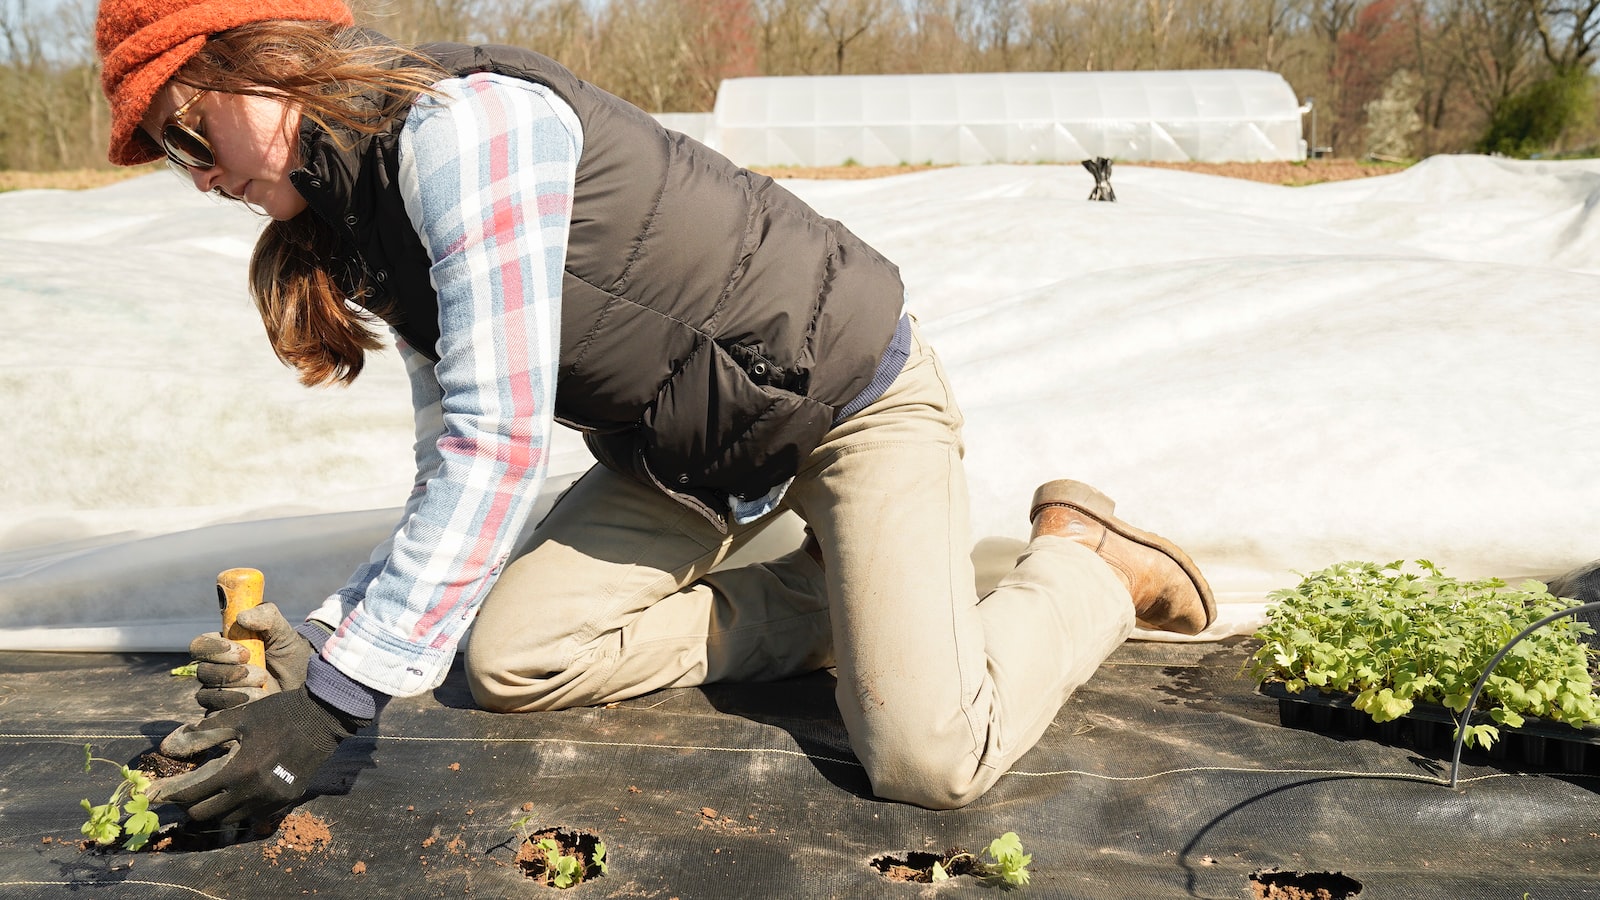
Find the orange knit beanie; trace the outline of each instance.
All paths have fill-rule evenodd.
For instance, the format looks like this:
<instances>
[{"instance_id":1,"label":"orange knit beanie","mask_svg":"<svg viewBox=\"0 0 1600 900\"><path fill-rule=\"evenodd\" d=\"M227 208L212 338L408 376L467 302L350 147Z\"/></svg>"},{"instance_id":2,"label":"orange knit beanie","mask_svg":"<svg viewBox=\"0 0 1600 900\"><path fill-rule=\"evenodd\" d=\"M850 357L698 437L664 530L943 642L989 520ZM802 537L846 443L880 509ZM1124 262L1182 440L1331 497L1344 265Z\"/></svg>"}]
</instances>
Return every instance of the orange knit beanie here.
<instances>
[{"instance_id":1,"label":"orange knit beanie","mask_svg":"<svg viewBox=\"0 0 1600 900\"><path fill-rule=\"evenodd\" d=\"M248 23L272 20L325 21L347 26L353 23L351 11L341 0L103 0L99 8L96 29L97 50L103 65L101 83L112 112L109 160L117 165L134 165L158 159L164 154L138 130L154 96L180 68L200 51L209 36Z\"/></svg>"}]
</instances>

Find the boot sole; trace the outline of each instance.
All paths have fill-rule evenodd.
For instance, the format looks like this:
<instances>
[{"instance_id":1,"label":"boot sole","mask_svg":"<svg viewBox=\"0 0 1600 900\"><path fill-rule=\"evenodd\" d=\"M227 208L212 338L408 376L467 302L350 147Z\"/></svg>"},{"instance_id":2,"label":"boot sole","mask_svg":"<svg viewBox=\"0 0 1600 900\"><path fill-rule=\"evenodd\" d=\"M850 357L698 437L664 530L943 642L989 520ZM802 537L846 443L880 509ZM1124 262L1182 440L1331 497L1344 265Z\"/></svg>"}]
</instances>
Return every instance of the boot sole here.
<instances>
[{"instance_id":1,"label":"boot sole","mask_svg":"<svg viewBox=\"0 0 1600 900\"><path fill-rule=\"evenodd\" d=\"M1138 529L1115 517L1113 500L1095 488L1085 483L1071 480L1057 480L1041 485L1035 492L1030 510L1030 522L1034 520L1042 507L1061 506L1075 509L1096 519L1112 532L1140 544L1153 548L1166 555L1179 565L1196 589L1202 603L1207 627L1215 621L1217 616L1215 599L1208 583L1195 563L1173 542L1153 533Z\"/></svg>"}]
</instances>

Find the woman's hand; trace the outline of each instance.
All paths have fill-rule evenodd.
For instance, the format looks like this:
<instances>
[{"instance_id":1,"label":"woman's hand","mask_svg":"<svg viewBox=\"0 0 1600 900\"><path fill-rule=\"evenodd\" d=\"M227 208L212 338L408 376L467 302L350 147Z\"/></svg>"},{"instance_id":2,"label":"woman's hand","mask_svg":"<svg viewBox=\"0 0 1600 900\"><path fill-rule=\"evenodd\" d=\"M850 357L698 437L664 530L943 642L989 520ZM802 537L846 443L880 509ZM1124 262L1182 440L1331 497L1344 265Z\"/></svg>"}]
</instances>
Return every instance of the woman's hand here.
<instances>
[{"instance_id":1,"label":"woman's hand","mask_svg":"<svg viewBox=\"0 0 1600 900\"><path fill-rule=\"evenodd\" d=\"M279 692L296 690L305 683L308 660L315 651L311 643L288 623L274 603L265 603L238 613L237 624L263 635L266 669L248 664L249 651L243 644L224 638L219 631L202 634L191 642L189 652L198 664L196 676L200 684L195 700L203 708L212 712L233 708Z\"/></svg>"},{"instance_id":2,"label":"woman's hand","mask_svg":"<svg viewBox=\"0 0 1600 900\"><path fill-rule=\"evenodd\" d=\"M159 745L162 753L182 760L230 743L226 753L185 774L155 780L147 792L151 800L181 804L195 820L220 819L225 825L272 813L302 797L316 772L342 742L370 721L349 717L315 698L302 686L210 715L169 734Z\"/></svg>"}]
</instances>

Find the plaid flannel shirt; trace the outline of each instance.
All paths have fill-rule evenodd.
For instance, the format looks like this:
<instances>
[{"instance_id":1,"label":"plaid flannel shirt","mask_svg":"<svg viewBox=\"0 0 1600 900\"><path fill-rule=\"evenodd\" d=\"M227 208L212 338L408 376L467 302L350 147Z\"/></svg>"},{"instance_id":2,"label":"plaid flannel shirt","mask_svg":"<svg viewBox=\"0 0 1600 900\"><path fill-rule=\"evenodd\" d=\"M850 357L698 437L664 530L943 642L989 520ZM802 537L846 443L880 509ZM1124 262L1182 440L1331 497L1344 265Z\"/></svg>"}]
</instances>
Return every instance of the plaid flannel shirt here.
<instances>
[{"instance_id":1,"label":"plaid flannel shirt","mask_svg":"<svg viewBox=\"0 0 1600 900\"><path fill-rule=\"evenodd\" d=\"M545 476L552 429L559 344L560 296L576 169L582 145L581 127L572 108L545 86L490 73L439 81L440 98L419 99L400 133L400 187L408 213L432 261L431 279L438 296L441 333L437 364L400 342L416 409L417 481L398 527L344 586L311 616L336 628L321 654L339 672L379 694L406 696L428 691L442 681L458 645L524 528Z\"/></svg>"}]
</instances>

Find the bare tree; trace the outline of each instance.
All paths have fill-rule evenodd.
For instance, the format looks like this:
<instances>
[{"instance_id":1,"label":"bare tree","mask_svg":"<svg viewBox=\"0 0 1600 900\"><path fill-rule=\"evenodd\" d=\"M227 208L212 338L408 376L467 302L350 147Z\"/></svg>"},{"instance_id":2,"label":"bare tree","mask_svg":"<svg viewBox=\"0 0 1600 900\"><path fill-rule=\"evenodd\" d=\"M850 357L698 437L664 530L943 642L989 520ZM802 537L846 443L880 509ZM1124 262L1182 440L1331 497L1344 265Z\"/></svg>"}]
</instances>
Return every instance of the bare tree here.
<instances>
[{"instance_id":1,"label":"bare tree","mask_svg":"<svg viewBox=\"0 0 1600 900\"><path fill-rule=\"evenodd\" d=\"M683 7L672 0L612 0L599 17L596 63L589 76L598 84L650 112L690 110L691 29L683 14Z\"/></svg>"},{"instance_id":2,"label":"bare tree","mask_svg":"<svg viewBox=\"0 0 1600 900\"><path fill-rule=\"evenodd\" d=\"M1502 104L1531 80L1536 67L1535 19L1525 0L1433 0L1431 6L1446 36L1441 50L1456 64L1466 96L1487 117L1491 117Z\"/></svg>"},{"instance_id":3,"label":"bare tree","mask_svg":"<svg viewBox=\"0 0 1600 900\"><path fill-rule=\"evenodd\" d=\"M1235 64L1234 55L1237 45L1243 40L1246 25L1241 15L1240 3L1235 0L1190 0L1181 14L1181 53L1171 61L1176 66L1186 68L1199 68L1228 67Z\"/></svg>"},{"instance_id":4,"label":"bare tree","mask_svg":"<svg viewBox=\"0 0 1600 900\"><path fill-rule=\"evenodd\" d=\"M356 9L359 20L403 44L414 44L429 41L470 41L480 37L473 14L475 4L470 0L367 0Z\"/></svg>"},{"instance_id":5,"label":"bare tree","mask_svg":"<svg viewBox=\"0 0 1600 900\"><path fill-rule=\"evenodd\" d=\"M93 8L87 0L65 0L53 8L24 0L0 1L0 123L0 167L16 169L67 169L103 165L107 138L106 119L92 44Z\"/></svg>"},{"instance_id":6,"label":"bare tree","mask_svg":"<svg viewBox=\"0 0 1600 900\"><path fill-rule=\"evenodd\" d=\"M479 26L486 40L536 50L558 60L581 74L592 69L596 36L596 25L583 0L489 0L481 5L478 14Z\"/></svg>"},{"instance_id":7,"label":"bare tree","mask_svg":"<svg viewBox=\"0 0 1600 900\"><path fill-rule=\"evenodd\" d=\"M1530 13L1544 56L1559 77L1586 71L1593 66L1596 43L1600 38L1600 0L1520 0Z\"/></svg>"},{"instance_id":8,"label":"bare tree","mask_svg":"<svg viewBox=\"0 0 1600 900\"><path fill-rule=\"evenodd\" d=\"M966 71L974 68L970 21L974 14L974 5L963 0L908 0L905 6L905 24L893 69L905 72L937 72Z\"/></svg>"},{"instance_id":9,"label":"bare tree","mask_svg":"<svg viewBox=\"0 0 1600 900\"><path fill-rule=\"evenodd\" d=\"M1414 45L1412 57L1421 88L1417 109L1423 126L1412 149L1419 156L1431 155L1445 141L1450 140L1449 131L1460 128L1464 117L1458 107L1467 102L1462 84L1464 75L1461 59L1449 50L1456 38L1457 19L1437 15L1433 7L1440 0L1408 0L1404 12L1409 21L1408 34ZM1448 0L1453 10L1458 5L1455 0Z\"/></svg>"},{"instance_id":10,"label":"bare tree","mask_svg":"<svg viewBox=\"0 0 1600 900\"><path fill-rule=\"evenodd\" d=\"M983 70L1011 71L1020 57L1020 45L1023 41L1025 13L1020 0L975 0L976 14L973 18L973 39Z\"/></svg>"},{"instance_id":11,"label":"bare tree","mask_svg":"<svg viewBox=\"0 0 1600 900\"><path fill-rule=\"evenodd\" d=\"M441 39L507 43L543 51L600 85L656 112L710 109L721 80L737 75L1247 67L1279 71L1302 98L1316 96L1321 141L1347 153L1367 148L1371 121L1399 123L1377 131L1403 132L1405 104L1412 96L1424 127L1408 137L1423 153L1470 149L1503 110L1540 107L1536 89L1555 77L1587 90L1587 75L1600 56L1600 0L493 0L355 0L359 20L405 43ZM104 165L107 120L91 43L95 0L0 0L0 167L46 168ZM1576 146L1587 136L1574 125L1559 140Z\"/></svg>"},{"instance_id":12,"label":"bare tree","mask_svg":"<svg viewBox=\"0 0 1600 900\"><path fill-rule=\"evenodd\" d=\"M762 71L769 75L819 74L822 70L825 51L822 40L814 32L811 24L812 0L757 0L756 7L760 37L760 54Z\"/></svg>"},{"instance_id":13,"label":"bare tree","mask_svg":"<svg viewBox=\"0 0 1600 900\"><path fill-rule=\"evenodd\" d=\"M851 45L859 41L886 17L891 0L812 0L814 18L826 39L833 65L833 74L843 74L846 68L846 54Z\"/></svg>"},{"instance_id":14,"label":"bare tree","mask_svg":"<svg viewBox=\"0 0 1600 900\"><path fill-rule=\"evenodd\" d=\"M1320 108L1333 115L1325 115L1327 143L1337 151L1353 152L1357 150L1357 136L1364 121L1363 98L1349 97L1346 90L1352 66L1359 63L1359 59L1341 46L1357 22L1359 14L1373 0L1308 0L1306 12L1314 45L1313 52L1324 67L1324 77L1317 95Z\"/></svg>"},{"instance_id":15,"label":"bare tree","mask_svg":"<svg viewBox=\"0 0 1600 900\"><path fill-rule=\"evenodd\" d=\"M1284 62L1287 38L1292 30L1292 23L1299 12L1300 0L1244 0L1244 17L1247 25L1241 50L1248 48L1249 56L1236 56L1236 63L1276 71Z\"/></svg>"},{"instance_id":16,"label":"bare tree","mask_svg":"<svg viewBox=\"0 0 1600 900\"><path fill-rule=\"evenodd\" d=\"M1172 22L1177 9L1178 0L1143 0L1143 13L1146 39L1148 46L1148 54L1141 67L1161 69L1169 65L1167 60Z\"/></svg>"},{"instance_id":17,"label":"bare tree","mask_svg":"<svg viewBox=\"0 0 1600 900\"><path fill-rule=\"evenodd\" d=\"M1312 28L1331 44L1352 27L1359 11L1370 0L1310 0L1307 11Z\"/></svg>"}]
</instances>

